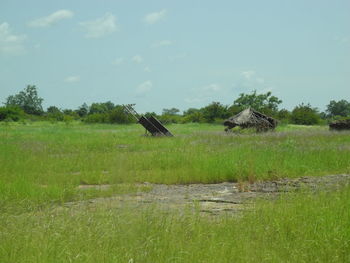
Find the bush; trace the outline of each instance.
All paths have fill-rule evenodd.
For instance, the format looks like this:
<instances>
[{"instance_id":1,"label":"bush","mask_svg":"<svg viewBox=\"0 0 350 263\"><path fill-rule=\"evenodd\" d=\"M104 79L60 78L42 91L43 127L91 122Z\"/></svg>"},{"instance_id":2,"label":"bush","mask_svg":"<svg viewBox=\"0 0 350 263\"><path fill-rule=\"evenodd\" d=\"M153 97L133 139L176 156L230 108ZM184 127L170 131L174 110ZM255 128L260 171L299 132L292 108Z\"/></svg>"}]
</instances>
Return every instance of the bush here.
<instances>
[{"instance_id":1,"label":"bush","mask_svg":"<svg viewBox=\"0 0 350 263\"><path fill-rule=\"evenodd\" d=\"M117 105L113 110L108 113L108 118L110 123L126 124L135 122L133 117L128 114L125 114L123 106Z\"/></svg>"},{"instance_id":2,"label":"bush","mask_svg":"<svg viewBox=\"0 0 350 263\"><path fill-rule=\"evenodd\" d=\"M21 108L17 107L10 106L6 107L0 107L0 121L18 121L24 117L24 112Z\"/></svg>"},{"instance_id":3,"label":"bush","mask_svg":"<svg viewBox=\"0 0 350 263\"><path fill-rule=\"evenodd\" d=\"M181 123L183 118L183 117L178 115L174 115L164 114L166 115L161 115L159 118L160 121L164 124L177 123Z\"/></svg>"},{"instance_id":4,"label":"bush","mask_svg":"<svg viewBox=\"0 0 350 263\"><path fill-rule=\"evenodd\" d=\"M312 125L319 124L320 122L320 117L317 109L316 108L312 108L310 104L305 105L303 103L298 106L294 108L291 114L291 122L294 124L308 125Z\"/></svg>"},{"instance_id":5,"label":"bush","mask_svg":"<svg viewBox=\"0 0 350 263\"><path fill-rule=\"evenodd\" d=\"M109 119L108 114L102 113L93 113L95 114L90 114L83 120L87 123L108 123L109 121Z\"/></svg>"}]
</instances>

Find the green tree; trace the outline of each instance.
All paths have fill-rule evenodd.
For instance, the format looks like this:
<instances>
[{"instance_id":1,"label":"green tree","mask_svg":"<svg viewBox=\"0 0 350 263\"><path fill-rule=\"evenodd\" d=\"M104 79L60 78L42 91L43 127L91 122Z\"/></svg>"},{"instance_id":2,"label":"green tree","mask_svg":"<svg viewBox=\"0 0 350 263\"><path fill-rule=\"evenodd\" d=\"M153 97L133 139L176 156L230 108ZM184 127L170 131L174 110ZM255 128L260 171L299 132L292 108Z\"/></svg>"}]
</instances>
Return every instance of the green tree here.
<instances>
[{"instance_id":1,"label":"green tree","mask_svg":"<svg viewBox=\"0 0 350 263\"><path fill-rule=\"evenodd\" d=\"M183 112L183 116L192 115L192 114L200 112L200 110L195 108L189 108L189 109Z\"/></svg>"},{"instance_id":2,"label":"green tree","mask_svg":"<svg viewBox=\"0 0 350 263\"><path fill-rule=\"evenodd\" d=\"M125 113L124 108L124 107L120 105L116 105L113 110L111 110L108 114L110 124L111 123L126 124L135 122L134 118L130 115Z\"/></svg>"},{"instance_id":3,"label":"green tree","mask_svg":"<svg viewBox=\"0 0 350 263\"><path fill-rule=\"evenodd\" d=\"M107 102L101 103L92 103L90 107L89 114L104 113L106 113L113 110L115 106L112 102L108 101Z\"/></svg>"},{"instance_id":4,"label":"green tree","mask_svg":"<svg viewBox=\"0 0 350 263\"><path fill-rule=\"evenodd\" d=\"M51 106L47 108L47 111L46 109L48 119L52 121L63 121L64 119L64 115L60 109L58 107L54 106Z\"/></svg>"},{"instance_id":5,"label":"green tree","mask_svg":"<svg viewBox=\"0 0 350 263\"><path fill-rule=\"evenodd\" d=\"M223 105L219 102L212 102L212 103L205 107L201 109L201 113L203 114L203 117L206 122L214 122L216 118L217 119L223 119L229 117L228 107Z\"/></svg>"},{"instance_id":6,"label":"green tree","mask_svg":"<svg viewBox=\"0 0 350 263\"><path fill-rule=\"evenodd\" d=\"M272 92L268 92L264 94L257 94L257 90L255 90L250 94L241 93L238 98L234 101L233 106L236 106L242 109L249 107L251 107L256 110L266 114L273 114L277 112L278 111L278 107L282 102L282 100L281 100L275 96L272 96Z\"/></svg>"},{"instance_id":7,"label":"green tree","mask_svg":"<svg viewBox=\"0 0 350 263\"><path fill-rule=\"evenodd\" d=\"M279 110L276 117L277 117L277 119L285 123L288 123L291 117L291 112L286 109L283 109Z\"/></svg>"},{"instance_id":8,"label":"green tree","mask_svg":"<svg viewBox=\"0 0 350 263\"><path fill-rule=\"evenodd\" d=\"M55 114L58 113L62 113L60 109L58 107L54 106L51 106L47 108L47 113Z\"/></svg>"},{"instance_id":9,"label":"green tree","mask_svg":"<svg viewBox=\"0 0 350 263\"><path fill-rule=\"evenodd\" d=\"M180 110L176 108L173 108L169 109L163 109L162 114L163 115L178 115L180 111Z\"/></svg>"},{"instance_id":10,"label":"green tree","mask_svg":"<svg viewBox=\"0 0 350 263\"><path fill-rule=\"evenodd\" d=\"M89 112L89 108L87 104L85 103L83 103L76 111L76 112L79 116L80 117L82 118L86 116Z\"/></svg>"},{"instance_id":11,"label":"green tree","mask_svg":"<svg viewBox=\"0 0 350 263\"><path fill-rule=\"evenodd\" d=\"M43 99L38 96L37 90L35 85L28 85L24 90L19 92L18 94L9 96L6 101L6 106L16 106L21 108L26 114L41 115L43 112L42 105Z\"/></svg>"},{"instance_id":12,"label":"green tree","mask_svg":"<svg viewBox=\"0 0 350 263\"><path fill-rule=\"evenodd\" d=\"M350 103L346 100L343 99L338 101L332 100L330 102L327 106L326 111L329 117L341 116L344 117L350 116Z\"/></svg>"},{"instance_id":13,"label":"green tree","mask_svg":"<svg viewBox=\"0 0 350 263\"><path fill-rule=\"evenodd\" d=\"M292 123L296 124L307 125L314 125L319 123L320 121L320 117L317 108L312 108L310 104L306 104L302 103L294 108L291 114L291 119Z\"/></svg>"}]
</instances>

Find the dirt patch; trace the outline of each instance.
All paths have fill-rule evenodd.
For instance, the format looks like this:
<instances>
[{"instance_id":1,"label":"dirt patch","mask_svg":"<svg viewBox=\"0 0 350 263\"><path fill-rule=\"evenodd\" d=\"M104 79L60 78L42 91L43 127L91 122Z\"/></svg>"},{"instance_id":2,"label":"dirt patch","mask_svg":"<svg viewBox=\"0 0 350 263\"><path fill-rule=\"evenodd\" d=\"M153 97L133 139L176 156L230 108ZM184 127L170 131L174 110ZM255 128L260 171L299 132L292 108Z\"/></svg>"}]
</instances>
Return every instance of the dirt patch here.
<instances>
[{"instance_id":1,"label":"dirt patch","mask_svg":"<svg viewBox=\"0 0 350 263\"><path fill-rule=\"evenodd\" d=\"M117 195L109 198L100 198L79 202L66 203L67 207L85 205L91 208L102 205L111 208L116 208L128 205L134 206L138 208L146 206L155 205L163 209L180 209L181 212L187 207L198 207L202 213L218 214L227 213L236 213L244 209L250 208L258 198L269 199L276 199L281 193L288 192L296 192L306 188L312 191L325 190L333 190L350 183L350 175L342 174L340 175L333 175L317 177L304 177L293 179L284 179L269 181L251 183L231 183L227 182L218 184L201 184L179 185L172 185L154 184L146 183L140 185L152 188L147 192L139 192L132 194ZM103 186L94 186L101 190L109 187L105 185Z\"/></svg>"}]
</instances>

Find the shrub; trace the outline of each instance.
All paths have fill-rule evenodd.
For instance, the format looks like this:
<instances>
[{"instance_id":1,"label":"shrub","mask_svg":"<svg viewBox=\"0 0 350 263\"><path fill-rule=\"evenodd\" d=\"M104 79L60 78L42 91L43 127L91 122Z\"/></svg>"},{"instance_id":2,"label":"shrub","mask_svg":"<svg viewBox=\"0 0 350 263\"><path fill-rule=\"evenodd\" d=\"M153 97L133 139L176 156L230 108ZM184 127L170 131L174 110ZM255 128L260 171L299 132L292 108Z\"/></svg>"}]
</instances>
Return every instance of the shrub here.
<instances>
[{"instance_id":1,"label":"shrub","mask_svg":"<svg viewBox=\"0 0 350 263\"><path fill-rule=\"evenodd\" d=\"M0 107L0 121L6 121L4 120L11 121L18 121L24 117L24 112L21 108L12 106L7 106L9 107Z\"/></svg>"},{"instance_id":2,"label":"shrub","mask_svg":"<svg viewBox=\"0 0 350 263\"><path fill-rule=\"evenodd\" d=\"M319 124L320 122L320 117L316 108L312 108L310 104L306 105L302 103L294 108L291 114L291 122L294 124L308 125L312 125Z\"/></svg>"}]
</instances>

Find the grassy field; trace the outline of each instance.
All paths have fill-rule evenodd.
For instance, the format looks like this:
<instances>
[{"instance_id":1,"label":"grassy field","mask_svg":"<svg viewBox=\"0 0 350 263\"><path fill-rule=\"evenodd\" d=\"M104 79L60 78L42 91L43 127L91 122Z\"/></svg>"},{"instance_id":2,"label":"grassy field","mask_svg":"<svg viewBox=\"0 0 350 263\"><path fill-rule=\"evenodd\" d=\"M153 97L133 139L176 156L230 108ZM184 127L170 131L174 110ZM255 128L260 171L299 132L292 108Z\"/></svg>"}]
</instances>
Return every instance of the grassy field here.
<instances>
[{"instance_id":1,"label":"grassy field","mask_svg":"<svg viewBox=\"0 0 350 263\"><path fill-rule=\"evenodd\" d=\"M140 190L134 183L147 182L172 184L203 183L213 183L227 181L249 181L273 179L284 177L316 176L339 173L350 173L350 132L332 133L325 127L282 126L272 133L256 134L247 132L238 134L225 134L222 126L201 124L172 125L168 128L175 134L175 138L156 138L141 136L145 131L137 125L95 125L52 123L10 124L0 124L0 262L322 262L349 262L350 238L350 187L331 193L288 195L275 202L261 202L256 205L256 209L237 218L223 216L215 219L205 218L193 213L175 214L162 214L155 208L141 211L127 208L116 211L105 207L90 211L82 209L56 210L57 205L65 202ZM106 191L90 190L81 192L78 188L82 184L110 184L114 186Z\"/></svg>"}]
</instances>

